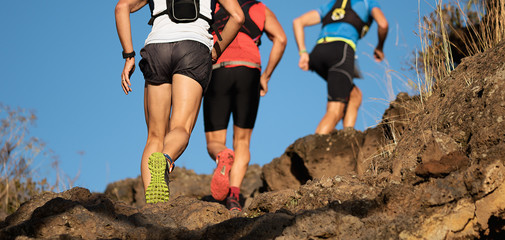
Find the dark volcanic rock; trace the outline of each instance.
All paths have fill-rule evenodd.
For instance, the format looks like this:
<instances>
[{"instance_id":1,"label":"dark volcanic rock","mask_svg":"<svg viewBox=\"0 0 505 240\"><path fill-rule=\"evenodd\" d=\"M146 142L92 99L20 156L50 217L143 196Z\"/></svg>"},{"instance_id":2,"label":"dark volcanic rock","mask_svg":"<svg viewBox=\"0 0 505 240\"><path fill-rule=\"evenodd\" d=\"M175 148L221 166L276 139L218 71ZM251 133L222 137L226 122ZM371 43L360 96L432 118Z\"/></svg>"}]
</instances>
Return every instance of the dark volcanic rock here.
<instances>
[{"instance_id":1,"label":"dark volcanic rock","mask_svg":"<svg viewBox=\"0 0 505 240\"><path fill-rule=\"evenodd\" d=\"M112 183L107 185L105 192L106 196L117 201L120 201L130 205L141 207L145 205L145 199L144 190L141 178L140 176L135 179L131 178Z\"/></svg>"},{"instance_id":2,"label":"dark volcanic rock","mask_svg":"<svg viewBox=\"0 0 505 240\"><path fill-rule=\"evenodd\" d=\"M102 194L91 194L88 190L81 188L74 188L60 194L48 193L27 202L15 213L7 218L0 232L0 239L13 239L19 236L25 236L33 238L60 238L66 236L72 236L87 239L164 239L169 232L173 236L184 235L191 236L191 230L199 229L222 222L232 217L231 213L222 204L202 201L188 197L179 197L167 203L152 205L146 205L142 208L135 208L124 205L118 202L113 202Z\"/></svg>"},{"instance_id":3,"label":"dark volcanic rock","mask_svg":"<svg viewBox=\"0 0 505 240\"><path fill-rule=\"evenodd\" d=\"M288 188L295 189L304 184L309 180L316 178L327 177L338 175L349 175L356 174L357 160L359 153L359 148L363 145L364 133L357 131L335 131L326 135L312 135L299 139L289 146L284 154L279 158L274 159L271 163L267 164L263 167L263 177L269 190L279 190Z\"/></svg>"}]
</instances>

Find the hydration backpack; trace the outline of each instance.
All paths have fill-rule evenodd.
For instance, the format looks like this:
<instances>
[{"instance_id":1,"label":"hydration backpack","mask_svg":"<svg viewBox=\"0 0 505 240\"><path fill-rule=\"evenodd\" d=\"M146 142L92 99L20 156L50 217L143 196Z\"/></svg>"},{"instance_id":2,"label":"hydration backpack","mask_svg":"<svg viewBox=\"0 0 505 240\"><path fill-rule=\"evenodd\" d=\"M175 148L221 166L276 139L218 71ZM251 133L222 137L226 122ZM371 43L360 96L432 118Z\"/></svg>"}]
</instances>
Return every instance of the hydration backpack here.
<instances>
[{"instance_id":1,"label":"hydration backpack","mask_svg":"<svg viewBox=\"0 0 505 240\"><path fill-rule=\"evenodd\" d=\"M336 0L336 1L332 8L325 16L322 21L323 27L331 23L343 22L351 24L359 33L359 38L364 37L368 31L370 26L373 22L373 19L370 15L367 22L364 22L359 16L352 8L351 4L349 2L352 0Z\"/></svg>"},{"instance_id":2,"label":"hydration backpack","mask_svg":"<svg viewBox=\"0 0 505 240\"><path fill-rule=\"evenodd\" d=\"M257 46L261 45L261 37L263 32L255 23L250 16L249 11L251 7L259 2L255 0L238 0L239 3L243 11L245 17L245 21L243 25L239 31L248 35L255 42ZM214 23L216 27L218 31L216 31L216 35L219 34L219 31L222 31L230 16L226 13L225 9L221 7L214 15L213 20L214 18Z\"/></svg>"},{"instance_id":3,"label":"hydration backpack","mask_svg":"<svg viewBox=\"0 0 505 240\"><path fill-rule=\"evenodd\" d=\"M166 0L167 9L157 14L153 14L154 8L154 0L149 0L149 5L151 13L151 18L148 23L149 25L153 25L155 19L160 16L167 14L171 20L175 23L188 23L193 22L200 18L208 22L210 26L214 29L214 23L213 19L207 17L200 13L200 0ZM211 0L211 13L213 13L215 9L216 4L216 0ZM222 40L220 35L218 33L218 37L220 41Z\"/></svg>"}]
</instances>

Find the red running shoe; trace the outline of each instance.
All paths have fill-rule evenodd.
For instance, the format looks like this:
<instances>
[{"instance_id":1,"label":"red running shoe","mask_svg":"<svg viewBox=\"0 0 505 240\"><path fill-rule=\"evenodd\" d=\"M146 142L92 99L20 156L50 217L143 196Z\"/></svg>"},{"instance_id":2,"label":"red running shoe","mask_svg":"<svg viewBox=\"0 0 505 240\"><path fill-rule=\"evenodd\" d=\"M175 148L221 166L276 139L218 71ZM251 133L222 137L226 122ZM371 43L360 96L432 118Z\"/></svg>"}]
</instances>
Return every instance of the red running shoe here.
<instances>
[{"instance_id":1,"label":"red running shoe","mask_svg":"<svg viewBox=\"0 0 505 240\"><path fill-rule=\"evenodd\" d=\"M217 154L216 158L217 166L214 172L211 182L211 191L213 198L219 201L223 200L227 197L229 190L229 174L234 161L234 152L230 149L226 149Z\"/></svg>"}]
</instances>

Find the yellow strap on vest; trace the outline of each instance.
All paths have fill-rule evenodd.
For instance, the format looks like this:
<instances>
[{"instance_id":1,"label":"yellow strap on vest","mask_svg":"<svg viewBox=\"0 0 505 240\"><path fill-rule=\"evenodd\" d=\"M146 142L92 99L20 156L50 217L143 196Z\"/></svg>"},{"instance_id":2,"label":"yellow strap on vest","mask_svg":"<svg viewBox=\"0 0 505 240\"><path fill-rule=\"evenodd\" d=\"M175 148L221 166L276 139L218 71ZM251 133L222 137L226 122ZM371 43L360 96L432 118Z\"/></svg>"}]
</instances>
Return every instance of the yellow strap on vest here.
<instances>
[{"instance_id":1,"label":"yellow strap on vest","mask_svg":"<svg viewBox=\"0 0 505 240\"><path fill-rule=\"evenodd\" d=\"M324 38L320 38L317 42L317 44L326 43L337 41L342 41L348 44L352 47L355 52L356 50L356 44L351 40L345 38L339 37L322 37Z\"/></svg>"},{"instance_id":2,"label":"yellow strap on vest","mask_svg":"<svg viewBox=\"0 0 505 240\"><path fill-rule=\"evenodd\" d=\"M342 4L341 8L345 8L348 1L349 0L344 0Z\"/></svg>"}]
</instances>

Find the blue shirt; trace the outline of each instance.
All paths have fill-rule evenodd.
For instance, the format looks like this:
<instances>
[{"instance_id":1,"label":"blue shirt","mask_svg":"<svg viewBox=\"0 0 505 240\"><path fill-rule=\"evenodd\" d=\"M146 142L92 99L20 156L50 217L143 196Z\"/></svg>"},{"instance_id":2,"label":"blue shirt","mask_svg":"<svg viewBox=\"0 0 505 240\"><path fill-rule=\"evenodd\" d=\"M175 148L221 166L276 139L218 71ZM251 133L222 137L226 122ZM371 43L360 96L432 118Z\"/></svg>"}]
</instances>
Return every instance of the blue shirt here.
<instances>
[{"instance_id":1,"label":"blue shirt","mask_svg":"<svg viewBox=\"0 0 505 240\"><path fill-rule=\"evenodd\" d=\"M351 24L343 22L329 24L323 27L319 35L319 39L326 37L334 37L346 39L351 41L355 44L357 43L360 34ZM372 9L376 7L381 8L376 0L346 0L350 1L351 7L364 22L367 22L371 14ZM317 10L320 16L321 20L331 11L333 6L337 0L330 0L329 2L319 7Z\"/></svg>"}]
</instances>

